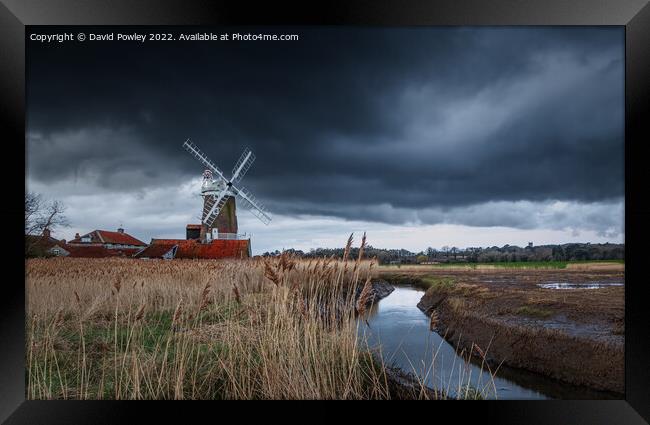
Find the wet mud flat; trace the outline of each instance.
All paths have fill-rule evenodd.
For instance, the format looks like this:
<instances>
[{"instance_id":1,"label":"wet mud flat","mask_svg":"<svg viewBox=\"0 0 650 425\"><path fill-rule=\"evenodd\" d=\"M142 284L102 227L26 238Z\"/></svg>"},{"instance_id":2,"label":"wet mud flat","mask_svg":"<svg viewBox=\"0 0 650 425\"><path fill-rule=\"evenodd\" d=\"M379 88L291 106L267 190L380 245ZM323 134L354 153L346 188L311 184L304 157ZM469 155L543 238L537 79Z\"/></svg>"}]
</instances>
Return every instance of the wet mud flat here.
<instances>
[{"instance_id":1,"label":"wet mud flat","mask_svg":"<svg viewBox=\"0 0 650 425\"><path fill-rule=\"evenodd\" d=\"M494 365L500 364L533 372L570 384L622 395L624 387L624 268L595 268L518 270L514 269L488 270L416 270L383 272L380 276L393 284L410 284L427 290L417 306L433 319L437 332L458 349L471 350L472 344L477 344L485 353L488 360ZM563 283L556 288L554 283Z\"/></svg>"}]
</instances>

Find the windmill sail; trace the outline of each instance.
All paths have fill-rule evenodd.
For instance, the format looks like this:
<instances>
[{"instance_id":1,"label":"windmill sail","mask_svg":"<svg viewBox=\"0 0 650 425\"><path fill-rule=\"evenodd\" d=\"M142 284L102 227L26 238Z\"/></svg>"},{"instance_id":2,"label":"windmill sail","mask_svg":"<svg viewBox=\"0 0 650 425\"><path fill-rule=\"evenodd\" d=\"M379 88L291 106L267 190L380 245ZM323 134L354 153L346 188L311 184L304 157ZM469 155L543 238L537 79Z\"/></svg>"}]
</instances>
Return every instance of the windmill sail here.
<instances>
[{"instance_id":1,"label":"windmill sail","mask_svg":"<svg viewBox=\"0 0 650 425\"><path fill-rule=\"evenodd\" d=\"M271 216L266 210L253 196L253 195L244 188L236 189L236 195L242 205L248 209L260 220L265 224L268 225L271 220Z\"/></svg>"},{"instance_id":2,"label":"windmill sail","mask_svg":"<svg viewBox=\"0 0 650 425\"><path fill-rule=\"evenodd\" d=\"M203 222L209 227L211 227L218 216L221 209L227 200L228 198L227 196L229 192L226 188L217 195L212 195L212 200L211 207L205 215Z\"/></svg>"},{"instance_id":3,"label":"windmill sail","mask_svg":"<svg viewBox=\"0 0 650 425\"><path fill-rule=\"evenodd\" d=\"M186 150L196 158L205 166L218 176L223 180L227 182L228 181L224 176L220 169L195 145L188 139L184 142L183 146Z\"/></svg>"},{"instance_id":4,"label":"windmill sail","mask_svg":"<svg viewBox=\"0 0 650 425\"><path fill-rule=\"evenodd\" d=\"M236 183L240 181L244 176L248 170L251 166L255 159L255 155L247 148L246 148L233 168L231 182Z\"/></svg>"},{"instance_id":5,"label":"windmill sail","mask_svg":"<svg viewBox=\"0 0 650 425\"><path fill-rule=\"evenodd\" d=\"M212 194L208 194L210 195L204 195L204 208L203 208L201 221L206 224L206 219L211 211L212 211L215 204L217 200L217 196Z\"/></svg>"},{"instance_id":6,"label":"windmill sail","mask_svg":"<svg viewBox=\"0 0 650 425\"><path fill-rule=\"evenodd\" d=\"M209 227L213 226L224 206L233 195L245 207L262 222L268 225L271 220L271 216L259 202L244 188L239 189L233 184L240 182L255 160L255 156L247 147L233 168L231 179L227 179L219 168L195 145L188 138L183 144L184 148L204 165L209 171L204 172L204 180L202 192L204 199L204 207L202 217L202 222ZM228 208L232 215L231 219L225 221L229 224L219 226L230 228L234 228L236 233L236 219L233 201L233 208ZM215 174L219 182L212 179ZM215 194L219 189L220 193Z\"/></svg>"}]
</instances>

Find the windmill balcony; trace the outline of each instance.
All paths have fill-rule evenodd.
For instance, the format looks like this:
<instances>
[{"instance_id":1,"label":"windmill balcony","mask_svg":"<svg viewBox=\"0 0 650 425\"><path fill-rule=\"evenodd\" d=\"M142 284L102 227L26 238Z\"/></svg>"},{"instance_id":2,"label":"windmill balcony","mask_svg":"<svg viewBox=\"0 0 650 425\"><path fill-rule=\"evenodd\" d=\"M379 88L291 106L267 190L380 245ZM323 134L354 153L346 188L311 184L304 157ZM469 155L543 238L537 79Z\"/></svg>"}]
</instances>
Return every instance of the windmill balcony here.
<instances>
[{"instance_id":1,"label":"windmill balcony","mask_svg":"<svg viewBox=\"0 0 650 425\"><path fill-rule=\"evenodd\" d=\"M232 233L219 233L213 235L212 239L233 240L245 240L250 239L250 235L245 233L244 234Z\"/></svg>"}]
</instances>

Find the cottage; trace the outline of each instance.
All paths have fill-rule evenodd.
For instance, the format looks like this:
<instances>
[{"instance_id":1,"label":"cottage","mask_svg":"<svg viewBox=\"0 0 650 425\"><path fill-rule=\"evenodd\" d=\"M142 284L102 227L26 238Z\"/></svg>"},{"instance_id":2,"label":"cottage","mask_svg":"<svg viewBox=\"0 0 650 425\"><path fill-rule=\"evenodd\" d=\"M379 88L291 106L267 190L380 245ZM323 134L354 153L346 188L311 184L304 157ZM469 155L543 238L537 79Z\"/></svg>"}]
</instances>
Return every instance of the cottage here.
<instances>
[{"instance_id":1,"label":"cottage","mask_svg":"<svg viewBox=\"0 0 650 425\"><path fill-rule=\"evenodd\" d=\"M74 255L72 256L80 256L84 253L78 249L96 248L86 253L90 254L92 252L93 256L107 254L102 256L132 256L141 250L147 247L147 244L125 232L123 228L118 228L116 232L103 230L95 230L89 233L82 235L76 234L74 239L68 242L68 246L73 247L73 250L80 255Z\"/></svg>"}]
</instances>

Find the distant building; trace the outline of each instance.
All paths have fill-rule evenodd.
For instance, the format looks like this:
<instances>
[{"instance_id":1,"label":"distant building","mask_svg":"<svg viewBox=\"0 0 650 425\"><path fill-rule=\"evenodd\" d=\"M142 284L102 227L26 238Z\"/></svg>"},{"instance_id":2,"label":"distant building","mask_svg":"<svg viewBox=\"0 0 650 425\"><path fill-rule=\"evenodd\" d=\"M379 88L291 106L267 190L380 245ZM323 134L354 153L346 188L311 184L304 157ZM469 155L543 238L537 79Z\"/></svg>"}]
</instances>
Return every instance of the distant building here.
<instances>
[{"instance_id":1,"label":"distant building","mask_svg":"<svg viewBox=\"0 0 650 425\"><path fill-rule=\"evenodd\" d=\"M103 253L107 256L113 256L118 255L130 257L147 246L147 244L141 241L125 232L123 228L118 228L117 231L95 230L89 233L82 235L76 234L74 239L69 241L67 245L73 248L73 252L77 252L82 256L82 252L76 249L96 248L92 251L88 251L88 253L93 252L98 256ZM67 249L65 246L61 248Z\"/></svg>"},{"instance_id":2,"label":"distant building","mask_svg":"<svg viewBox=\"0 0 650 425\"><path fill-rule=\"evenodd\" d=\"M237 234L236 219L233 225L220 228L231 231L229 232L220 231L217 227L210 228L204 224L186 224L186 239L152 239L150 244L145 248L137 252L133 257L143 259L211 259L234 258L248 258L252 256L249 236L245 234Z\"/></svg>"},{"instance_id":3,"label":"distant building","mask_svg":"<svg viewBox=\"0 0 650 425\"><path fill-rule=\"evenodd\" d=\"M249 239L214 239L209 242L203 242L193 239L153 239L148 247L137 253L134 257L142 259L210 259L233 258L249 258L251 255L251 247Z\"/></svg>"},{"instance_id":4,"label":"distant building","mask_svg":"<svg viewBox=\"0 0 650 425\"><path fill-rule=\"evenodd\" d=\"M93 243L91 238L91 242L80 242L82 238L78 234L74 240L67 243L65 239L58 240L52 237L50 232L47 228L42 235L26 235L25 239L26 245L26 256L31 257L53 257L51 256L64 257L95 258L112 257L130 257L146 245L133 249L128 243L126 248L122 248L112 243L110 249L108 244ZM107 237L103 233L101 237Z\"/></svg>"},{"instance_id":5,"label":"distant building","mask_svg":"<svg viewBox=\"0 0 650 425\"><path fill-rule=\"evenodd\" d=\"M209 233L205 233L204 226L188 224L186 228L187 239L152 239L149 245L128 234L121 227L117 231L95 230L83 235L76 234L74 239L68 242L53 238L47 230L40 236L26 235L26 256L50 256L88 258L121 257L133 257L143 259L192 259L248 258L252 256L251 251L250 238L246 235L231 233L218 233L216 229ZM27 252L27 247L31 247L31 253Z\"/></svg>"},{"instance_id":6,"label":"distant building","mask_svg":"<svg viewBox=\"0 0 650 425\"><path fill-rule=\"evenodd\" d=\"M25 252L26 256L46 256L57 255L51 250L56 246L61 245L65 245L66 241L64 239L58 240L52 237L49 229L45 229L41 235L25 235Z\"/></svg>"},{"instance_id":7,"label":"distant building","mask_svg":"<svg viewBox=\"0 0 650 425\"><path fill-rule=\"evenodd\" d=\"M61 245L58 244L50 249L50 254L54 256L77 258L95 258L118 257L131 257L136 252L141 249L134 250L130 249L109 249L102 246L85 246L65 244Z\"/></svg>"}]
</instances>

